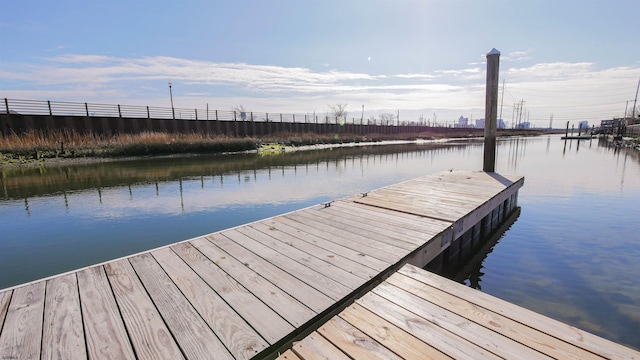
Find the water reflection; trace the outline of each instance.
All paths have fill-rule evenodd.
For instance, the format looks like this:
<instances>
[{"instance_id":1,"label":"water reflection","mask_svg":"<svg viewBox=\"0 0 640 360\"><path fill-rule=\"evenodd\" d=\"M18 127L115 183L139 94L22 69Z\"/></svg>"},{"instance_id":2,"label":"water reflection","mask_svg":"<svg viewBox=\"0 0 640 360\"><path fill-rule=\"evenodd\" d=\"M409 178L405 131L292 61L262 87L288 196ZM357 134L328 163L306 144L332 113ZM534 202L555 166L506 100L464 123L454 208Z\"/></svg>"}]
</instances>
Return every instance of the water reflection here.
<instances>
[{"instance_id":1,"label":"water reflection","mask_svg":"<svg viewBox=\"0 0 640 360\"><path fill-rule=\"evenodd\" d=\"M290 182L300 176L307 178L324 178L333 172L338 179L345 173L364 175L365 169L380 164L392 164L396 166L411 159L430 157L433 164L433 158L457 152L464 147L477 147L479 144L427 144L420 145L355 147L351 148L336 148L329 150L299 152L262 156L255 154L241 154L222 156L199 156L111 162L48 168L11 169L2 171L1 181L5 202L21 199L25 201L25 214L32 215L29 206L30 199L53 197L60 198L66 212L79 205L76 199L82 197L82 204L94 207L119 206L121 215L126 215L123 208L132 208L137 212L144 211L159 212L165 211L174 212L178 203L180 213L196 211L212 207L223 207L236 204L259 203L267 201L289 201L291 194L283 194L278 192L288 192L287 188L279 189L273 188L273 182L283 182L273 178L277 172L282 180L291 172ZM331 181L314 183L299 189L295 196L298 200L343 193L342 189L332 189ZM299 169L304 169L304 174L298 174ZM96 198L95 204L88 200Z\"/></svg>"}]
</instances>

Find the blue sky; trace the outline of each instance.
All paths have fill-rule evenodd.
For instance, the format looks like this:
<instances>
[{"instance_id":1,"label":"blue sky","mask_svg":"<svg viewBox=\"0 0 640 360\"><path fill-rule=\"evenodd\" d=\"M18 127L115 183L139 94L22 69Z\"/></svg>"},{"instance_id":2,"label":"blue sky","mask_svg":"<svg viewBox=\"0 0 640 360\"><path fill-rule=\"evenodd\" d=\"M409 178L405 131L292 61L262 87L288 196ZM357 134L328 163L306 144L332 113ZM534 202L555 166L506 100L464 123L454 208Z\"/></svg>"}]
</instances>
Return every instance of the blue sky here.
<instances>
[{"instance_id":1,"label":"blue sky","mask_svg":"<svg viewBox=\"0 0 640 360\"><path fill-rule=\"evenodd\" d=\"M346 103L351 115L359 118L364 104L366 118L399 111L401 120L417 120L421 114L427 121L450 122L460 117L484 118L485 54L495 47L501 51L500 82L506 80L501 117L512 122L514 104L523 100L528 119L536 125L547 126L552 113L555 127L585 119L591 122L623 116L627 102L634 99L640 73L640 0L578 1L560 0L484 1L458 0L414 1L352 1L195 1L87 0L67 1L0 0L0 98L170 106L168 82L172 82L175 107L228 110L239 104L254 112L327 113L329 104Z\"/></svg>"}]
</instances>

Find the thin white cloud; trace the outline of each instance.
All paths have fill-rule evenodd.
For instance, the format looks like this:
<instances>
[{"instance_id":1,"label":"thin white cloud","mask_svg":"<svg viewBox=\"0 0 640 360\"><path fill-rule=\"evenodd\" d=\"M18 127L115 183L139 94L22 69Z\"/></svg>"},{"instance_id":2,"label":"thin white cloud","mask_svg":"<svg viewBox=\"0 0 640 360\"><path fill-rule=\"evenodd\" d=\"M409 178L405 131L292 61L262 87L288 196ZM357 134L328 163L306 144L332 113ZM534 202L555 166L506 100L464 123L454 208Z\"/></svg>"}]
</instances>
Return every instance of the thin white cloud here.
<instances>
[{"instance_id":1,"label":"thin white cloud","mask_svg":"<svg viewBox=\"0 0 640 360\"><path fill-rule=\"evenodd\" d=\"M484 102L485 70L480 64L461 69L445 69L430 73L372 74L334 70L316 71L307 68L239 63L224 63L168 57L142 57L126 58L96 55L68 54L42 60L39 65L27 65L4 63L0 73L0 97L31 99L45 99L167 106L168 94L167 83L170 79L174 85L173 95L177 107L202 108L207 104L222 110L241 103L255 111L282 112L324 112L328 103L366 104L366 111L402 110L411 114L430 113L439 108L438 119L455 118L472 113L482 118ZM626 100L632 98L640 71L639 65L599 70L594 62L552 62L520 67L501 66L501 79L507 78L505 100L506 110L517 101L524 100L534 119L548 118L550 113L561 114L557 118L579 119L588 115L592 118L616 116ZM595 104L604 104L595 111L576 113L575 106ZM505 55L509 62L528 58L528 52L520 51Z\"/></svg>"}]
</instances>

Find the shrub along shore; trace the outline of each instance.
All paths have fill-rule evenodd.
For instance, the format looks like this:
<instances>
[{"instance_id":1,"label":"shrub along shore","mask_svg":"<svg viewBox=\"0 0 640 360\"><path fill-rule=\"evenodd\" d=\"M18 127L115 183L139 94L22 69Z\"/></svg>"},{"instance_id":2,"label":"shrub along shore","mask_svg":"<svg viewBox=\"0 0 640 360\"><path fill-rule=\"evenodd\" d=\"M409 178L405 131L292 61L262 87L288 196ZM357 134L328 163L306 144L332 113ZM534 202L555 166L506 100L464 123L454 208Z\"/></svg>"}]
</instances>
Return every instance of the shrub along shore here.
<instances>
[{"instance_id":1,"label":"shrub along shore","mask_svg":"<svg viewBox=\"0 0 640 360\"><path fill-rule=\"evenodd\" d=\"M336 144L370 142L390 140L406 140L446 138L452 137L445 133L412 133L387 135L373 134L365 136L350 134L329 135L286 133L264 137L247 137L211 136L193 133L189 134L180 134L153 132L145 132L138 134L124 134L106 138L96 134L82 134L71 131L56 131L47 133L35 131L19 135L13 134L0 138L0 167L13 166L24 166L60 163L67 159L93 159L97 160L130 157L172 155L186 154L225 153L256 151L266 144L278 144L289 147L293 147L322 144ZM497 136L540 135L544 131L530 130L508 130L499 132ZM456 138L478 137L483 135L482 131L472 129L467 133L456 132Z\"/></svg>"}]
</instances>

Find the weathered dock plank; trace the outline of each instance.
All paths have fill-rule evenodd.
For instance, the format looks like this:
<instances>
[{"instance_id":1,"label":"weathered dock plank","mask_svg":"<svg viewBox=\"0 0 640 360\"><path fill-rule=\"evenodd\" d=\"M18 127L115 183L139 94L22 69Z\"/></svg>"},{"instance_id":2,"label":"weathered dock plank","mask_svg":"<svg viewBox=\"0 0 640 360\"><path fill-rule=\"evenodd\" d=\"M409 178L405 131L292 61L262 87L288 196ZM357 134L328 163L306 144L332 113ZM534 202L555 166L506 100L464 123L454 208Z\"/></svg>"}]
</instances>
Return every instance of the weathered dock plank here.
<instances>
[{"instance_id":1,"label":"weathered dock plank","mask_svg":"<svg viewBox=\"0 0 640 360\"><path fill-rule=\"evenodd\" d=\"M198 239L190 243L185 243L177 245L173 248L184 249L194 245L201 253L207 257L230 276L268 306L287 322L296 327L300 326L317 314L301 302L290 295L253 270L248 270L246 266L205 239ZM178 250L179 253L186 250Z\"/></svg>"},{"instance_id":2,"label":"weathered dock plank","mask_svg":"<svg viewBox=\"0 0 640 360\"><path fill-rule=\"evenodd\" d=\"M147 293L128 260L120 260L105 264L105 271L111 285L126 328L138 358L145 359L172 358L179 359L183 358L181 351L172 337L161 316Z\"/></svg>"},{"instance_id":3,"label":"weathered dock plank","mask_svg":"<svg viewBox=\"0 0 640 360\"><path fill-rule=\"evenodd\" d=\"M68 274L51 279L46 282L46 288L42 343L42 359L87 359L79 295L76 274Z\"/></svg>"},{"instance_id":4,"label":"weathered dock plank","mask_svg":"<svg viewBox=\"0 0 640 360\"><path fill-rule=\"evenodd\" d=\"M209 241L213 243L245 265L245 267L249 268L269 279L272 283L297 299L315 311L320 312L335 303L331 298L293 275L285 271L227 238L221 235L211 235L207 237Z\"/></svg>"},{"instance_id":5,"label":"weathered dock plank","mask_svg":"<svg viewBox=\"0 0 640 360\"><path fill-rule=\"evenodd\" d=\"M296 343L278 359L311 359L324 358L327 352L336 358L347 356L358 358L397 358L408 359L429 358L482 359L640 359L640 352L622 346L478 291L407 264L306 337Z\"/></svg>"},{"instance_id":6,"label":"weathered dock plank","mask_svg":"<svg viewBox=\"0 0 640 360\"><path fill-rule=\"evenodd\" d=\"M103 267L99 266L79 271L77 276L87 348L88 358L134 359L135 356L111 288Z\"/></svg>"},{"instance_id":7,"label":"weathered dock plank","mask_svg":"<svg viewBox=\"0 0 640 360\"><path fill-rule=\"evenodd\" d=\"M233 357L190 302L181 292L168 275L163 271L161 266L150 253L135 256L129 259L133 267L143 283L151 298L162 315L167 326L186 357L190 359L204 359L212 354L216 354L216 358L225 359L233 359Z\"/></svg>"},{"instance_id":8,"label":"weathered dock plank","mask_svg":"<svg viewBox=\"0 0 640 360\"><path fill-rule=\"evenodd\" d=\"M154 252L153 256L158 262L209 327L231 353L242 358L249 358L269 345L263 338L273 341L290 332L292 328L286 322L243 288L232 277L216 278L214 284L218 286L212 289L203 278L208 279L206 275L199 276L193 269L201 269L203 264L195 264L205 258L196 251L185 254L186 250L180 253L185 257L181 258L168 247ZM239 314L227 304L241 299L249 305L254 306L253 312L246 312ZM210 270L213 266L206 260L204 267ZM182 260L186 258L190 260L189 265ZM223 293L214 291L223 289L228 290ZM253 329L260 329L262 338L257 332Z\"/></svg>"},{"instance_id":9,"label":"weathered dock plank","mask_svg":"<svg viewBox=\"0 0 640 360\"><path fill-rule=\"evenodd\" d=\"M45 298L45 283L41 282L14 289L4 322L3 329L10 329L10 331L3 331L0 335L0 350L1 358L17 358L36 359L40 357L42 333L42 321Z\"/></svg>"}]
</instances>

